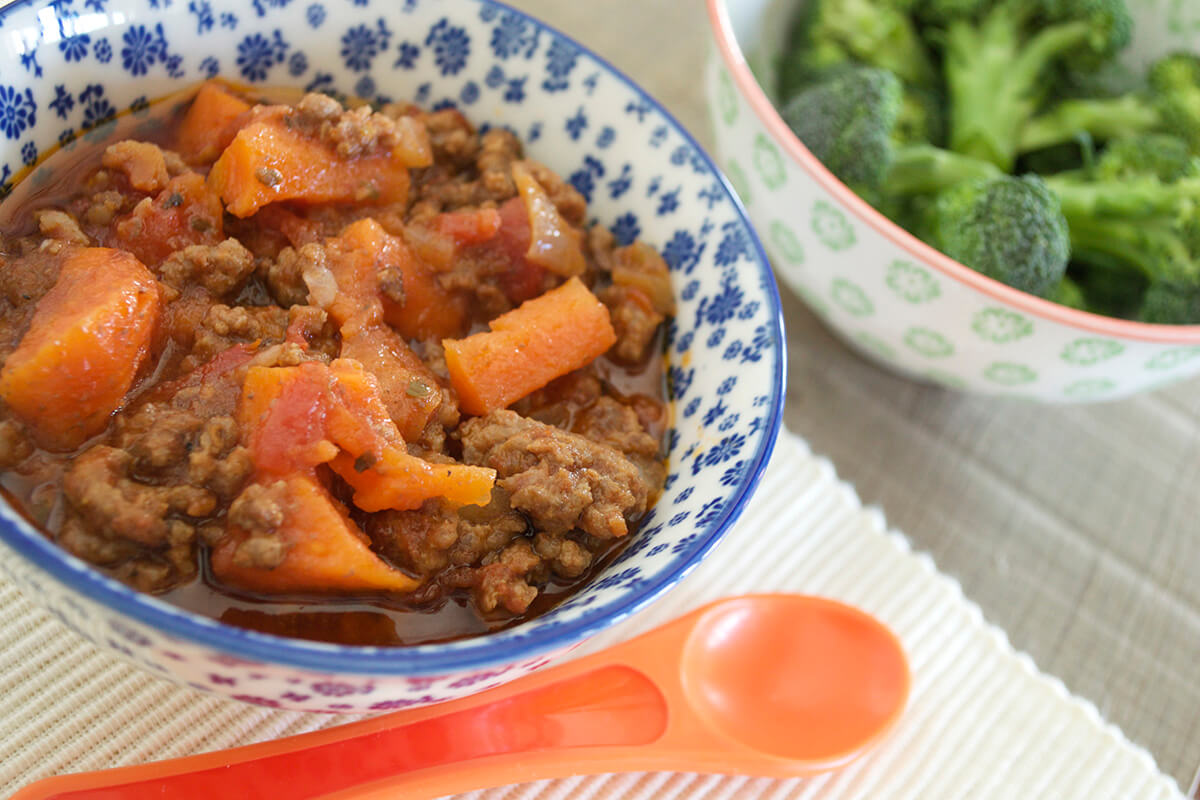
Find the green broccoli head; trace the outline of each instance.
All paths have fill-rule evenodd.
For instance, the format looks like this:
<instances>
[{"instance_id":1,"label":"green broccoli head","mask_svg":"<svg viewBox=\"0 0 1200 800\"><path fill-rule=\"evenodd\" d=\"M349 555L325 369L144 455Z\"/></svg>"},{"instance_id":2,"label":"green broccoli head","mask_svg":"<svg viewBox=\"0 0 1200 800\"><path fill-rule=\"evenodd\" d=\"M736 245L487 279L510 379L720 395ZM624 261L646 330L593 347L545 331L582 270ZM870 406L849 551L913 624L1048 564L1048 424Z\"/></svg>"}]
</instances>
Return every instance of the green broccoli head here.
<instances>
[{"instance_id":1,"label":"green broccoli head","mask_svg":"<svg viewBox=\"0 0 1200 800\"><path fill-rule=\"evenodd\" d=\"M1095 176L1098 180L1105 181L1151 176L1161 181L1170 183L1185 178L1200 175L1200 160L1193 156L1187 143L1178 137L1165 134L1147 134L1115 140L1109 143L1095 165Z\"/></svg>"},{"instance_id":2,"label":"green broccoli head","mask_svg":"<svg viewBox=\"0 0 1200 800\"><path fill-rule=\"evenodd\" d=\"M1200 284L1171 281L1159 281L1151 284L1144 294L1141 306L1138 312L1138 319L1144 322L1163 324L1200 324Z\"/></svg>"},{"instance_id":3,"label":"green broccoli head","mask_svg":"<svg viewBox=\"0 0 1200 800\"><path fill-rule=\"evenodd\" d=\"M781 116L811 152L842 181L857 192L869 192L882 184L891 164L893 153L892 134L899 114L902 92L900 81L889 71L871 67L849 67L838 71L819 83L795 95L782 109Z\"/></svg>"},{"instance_id":4,"label":"green broccoli head","mask_svg":"<svg viewBox=\"0 0 1200 800\"><path fill-rule=\"evenodd\" d=\"M1188 143L1193 152L1200 154L1200 56L1189 54L1173 54L1157 62L1151 69L1149 76L1149 84L1154 94L1153 101L1161 119L1161 129L1181 137Z\"/></svg>"},{"instance_id":5,"label":"green broccoli head","mask_svg":"<svg viewBox=\"0 0 1200 800\"><path fill-rule=\"evenodd\" d=\"M1145 321L1177 324L1200 321L1192 318L1183 299L1200 290L1200 222L1194 207L1175 215L1162 215L1145 219L1067 214L1074 257L1091 268L1097 279L1085 284L1090 302L1097 289L1091 283L1099 284L1101 299L1114 315L1132 312ZM1141 287L1146 287L1141 311L1136 306Z\"/></svg>"},{"instance_id":6,"label":"green broccoli head","mask_svg":"<svg viewBox=\"0 0 1200 800\"><path fill-rule=\"evenodd\" d=\"M976 19L996 0L917 0L913 11L921 21L931 25L943 25L950 21L960 19Z\"/></svg>"},{"instance_id":7,"label":"green broccoli head","mask_svg":"<svg viewBox=\"0 0 1200 800\"><path fill-rule=\"evenodd\" d=\"M1047 299L1064 306L1080 310L1087 310L1087 301L1082 287L1069 276L1064 276L1060 282L1048 293Z\"/></svg>"},{"instance_id":8,"label":"green broccoli head","mask_svg":"<svg viewBox=\"0 0 1200 800\"><path fill-rule=\"evenodd\" d=\"M918 136L930 132L922 126L937 125L932 116L922 116L919 105L904 102L914 96L904 91L895 75L874 67L855 66L836 69L817 83L796 95L781 109L781 115L794 132L828 169L857 193L879 208L889 195L904 196L917 193L934 194L961 181L1002 174L993 164L946 150L918 140Z\"/></svg>"},{"instance_id":9,"label":"green broccoli head","mask_svg":"<svg viewBox=\"0 0 1200 800\"><path fill-rule=\"evenodd\" d=\"M789 39L794 44L785 50L779 61L776 81L778 98L784 104L797 94L820 80L834 70L854 64L850 55L838 44L827 40L819 41L807 41L805 35L794 35Z\"/></svg>"},{"instance_id":10,"label":"green broccoli head","mask_svg":"<svg viewBox=\"0 0 1200 800\"><path fill-rule=\"evenodd\" d=\"M1050 25L1079 25L1085 33L1076 44L1063 53L1062 64L1069 72L1094 72L1110 62L1113 57L1131 43L1133 29L1133 19L1124 0L1039 0L1045 7L1045 22Z\"/></svg>"},{"instance_id":11,"label":"green broccoli head","mask_svg":"<svg viewBox=\"0 0 1200 800\"><path fill-rule=\"evenodd\" d=\"M937 74L923 40L919 36L909 12L913 0L810 0L798 19L798 49L815 51L807 60L809 67L828 66L835 48L845 55L846 59L891 71L906 83L916 86L934 86L937 82Z\"/></svg>"},{"instance_id":12,"label":"green broccoli head","mask_svg":"<svg viewBox=\"0 0 1200 800\"><path fill-rule=\"evenodd\" d=\"M1031 175L1017 177L1007 176L972 180L952 187L940 195L936 203L934 240L939 249L949 256L982 273L1018 289L1044 297L1057 286L1064 276L1070 252L1068 228L1057 198L1039 177Z\"/></svg>"},{"instance_id":13,"label":"green broccoli head","mask_svg":"<svg viewBox=\"0 0 1200 800\"><path fill-rule=\"evenodd\" d=\"M1123 317L1136 317L1148 283L1144 275L1115 260L1092 254L1076 253L1068 270L1083 292L1087 310L1104 316Z\"/></svg>"}]
</instances>

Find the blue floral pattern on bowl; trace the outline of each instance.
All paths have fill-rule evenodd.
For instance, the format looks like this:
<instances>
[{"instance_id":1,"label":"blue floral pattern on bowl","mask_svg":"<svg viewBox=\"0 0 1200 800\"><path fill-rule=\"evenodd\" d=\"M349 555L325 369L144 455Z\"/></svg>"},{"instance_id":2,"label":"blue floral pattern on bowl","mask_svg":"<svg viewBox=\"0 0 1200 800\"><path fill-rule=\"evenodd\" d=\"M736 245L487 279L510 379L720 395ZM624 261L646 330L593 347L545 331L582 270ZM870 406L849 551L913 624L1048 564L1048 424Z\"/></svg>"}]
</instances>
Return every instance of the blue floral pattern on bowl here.
<instances>
[{"instance_id":1,"label":"blue floral pattern on bowl","mask_svg":"<svg viewBox=\"0 0 1200 800\"><path fill-rule=\"evenodd\" d=\"M80 136L91 145L153 123L150 102L215 74L252 84L293 86L376 101L407 99L432 108L457 107L480 126L505 126L522 138L532 156L556 168L588 199L590 212L624 243L639 237L661 249L672 271L679 313L668 329L669 383L676 409L670 436L667 488L627 550L590 585L542 618L487 637L409 648L346 647L277 638L225 626L140 595L60 551L5 505L0 505L0 541L20 557L1 560L13 580L63 622L113 652L189 686L268 706L339 712L394 709L428 704L476 692L530 671L645 605L673 585L714 546L748 500L773 446L780 425L784 355L778 295L765 257L737 202L707 156L656 102L584 47L516 10L483 0L109 0L21 0L0 11L0 196L11 209L56 167L55 148L71 149ZM41 158L30 181L21 180Z\"/></svg>"}]
</instances>

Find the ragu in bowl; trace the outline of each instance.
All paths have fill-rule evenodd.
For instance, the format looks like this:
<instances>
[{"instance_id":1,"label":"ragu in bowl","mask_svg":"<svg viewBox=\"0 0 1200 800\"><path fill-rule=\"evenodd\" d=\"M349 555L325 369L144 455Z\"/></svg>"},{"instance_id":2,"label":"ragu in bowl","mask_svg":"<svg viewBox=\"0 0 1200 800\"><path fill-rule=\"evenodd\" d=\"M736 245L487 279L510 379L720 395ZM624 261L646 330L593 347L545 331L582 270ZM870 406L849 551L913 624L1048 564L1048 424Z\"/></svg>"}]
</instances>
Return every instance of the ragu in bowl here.
<instances>
[{"instance_id":1,"label":"ragu in bowl","mask_svg":"<svg viewBox=\"0 0 1200 800\"><path fill-rule=\"evenodd\" d=\"M719 176L684 132L634 86L569 40L498 4L463 2L388 12L363 6L336 21L319 13L235 22L235 42L201 32L202 54L174 51L204 19L184 9L138 10L137 22L90 30L85 54L111 82L75 84L62 49L39 47L46 82L0 99L16 109L4 168L53 153L17 183L2 208L6 281L5 364L0 370L9 508L0 536L16 554L0 563L70 625L175 679L275 705L328 710L386 709L456 697L519 675L650 601L710 550L750 495L778 429L783 361L777 297L754 238ZM68 86L88 129L80 139L45 112ZM149 59L104 60L113 42L148 33L157 43ZM5 25L44 32L37 4L6 10ZM195 95L166 97L225 67L240 89L209 82ZM62 36L99 21L60 10ZM349 114L332 98L303 88L373 101ZM327 684L340 677L338 698L294 688ZM525 36L519 63L501 33ZM294 95L265 97L260 85L293 87Z\"/></svg>"}]
</instances>

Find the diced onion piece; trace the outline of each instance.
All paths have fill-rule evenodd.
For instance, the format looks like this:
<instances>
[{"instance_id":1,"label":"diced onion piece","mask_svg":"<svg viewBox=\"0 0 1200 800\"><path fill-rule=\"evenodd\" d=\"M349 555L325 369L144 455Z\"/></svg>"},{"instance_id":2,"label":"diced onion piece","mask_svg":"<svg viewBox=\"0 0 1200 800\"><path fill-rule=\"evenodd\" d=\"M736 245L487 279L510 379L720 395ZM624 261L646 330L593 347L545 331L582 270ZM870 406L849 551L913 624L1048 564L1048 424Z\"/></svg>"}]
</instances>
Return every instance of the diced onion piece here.
<instances>
[{"instance_id":1,"label":"diced onion piece","mask_svg":"<svg viewBox=\"0 0 1200 800\"><path fill-rule=\"evenodd\" d=\"M660 254L650 246L639 241L615 250L612 278L615 285L640 289L650 300L656 312L665 316L673 316L675 312L675 304L668 267Z\"/></svg>"},{"instance_id":2,"label":"diced onion piece","mask_svg":"<svg viewBox=\"0 0 1200 800\"><path fill-rule=\"evenodd\" d=\"M309 291L308 297L310 304L326 310L332 306L337 296L339 287L335 276L327 266L306 261L302 268L301 275Z\"/></svg>"},{"instance_id":3,"label":"diced onion piece","mask_svg":"<svg viewBox=\"0 0 1200 800\"><path fill-rule=\"evenodd\" d=\"M567 277L580 276L586 269L580 234L563 218L543 187L538 182L526 164L518 161L512 164L512 175L519 193L524 201L529 218L531 237L529 249L526 254L527 260L557 274Z\"/></svg>"}]
</instances>

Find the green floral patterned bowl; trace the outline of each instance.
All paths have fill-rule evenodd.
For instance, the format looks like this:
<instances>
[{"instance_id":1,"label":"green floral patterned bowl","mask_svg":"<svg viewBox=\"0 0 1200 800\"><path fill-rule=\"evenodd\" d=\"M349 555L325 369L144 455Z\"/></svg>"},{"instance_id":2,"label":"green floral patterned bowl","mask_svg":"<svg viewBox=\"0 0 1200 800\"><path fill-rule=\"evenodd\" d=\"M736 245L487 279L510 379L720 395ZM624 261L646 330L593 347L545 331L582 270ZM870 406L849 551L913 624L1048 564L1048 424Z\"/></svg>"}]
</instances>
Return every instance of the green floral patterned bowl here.
<instances>
[{"instance_id":1,"label":"green floral patterned bowl","mask_svg":"<svg viewBox=\"0 0 1200 800\"><path fill-rule=\"evenodd\" d=\"M1069 309L1003 285L937 252L878 213L825 169L784 124L763 86L773 87L772 70L798 0L706 0L716 45L705 75L716 153L761 234L778 276L851 346L899 373L959 390L1061 403L1111 400L1184 379L1200 372L1200 326L1155 325L1115 319ZM1189 0L1128 0L1139 24L1130 60L1135 67L1169 49L1200 49L1200 3Z\"/></svg>"}]
</instances>

